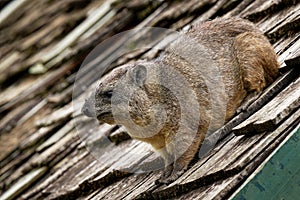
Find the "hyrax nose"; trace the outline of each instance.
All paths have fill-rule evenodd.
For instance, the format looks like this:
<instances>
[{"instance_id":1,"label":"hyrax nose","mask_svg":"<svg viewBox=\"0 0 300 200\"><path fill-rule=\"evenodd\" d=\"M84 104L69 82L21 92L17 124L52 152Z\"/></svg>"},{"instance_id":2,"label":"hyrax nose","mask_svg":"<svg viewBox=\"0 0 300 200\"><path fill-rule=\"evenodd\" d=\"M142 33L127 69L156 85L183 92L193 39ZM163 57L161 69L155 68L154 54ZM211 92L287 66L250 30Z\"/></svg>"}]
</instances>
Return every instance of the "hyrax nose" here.
<instances>
[{"instance_id":1,"label":"hyrax nose","mask_svg":"<svg viewBox=\"0 0 300 200\"><path fill-rule=\"evenodd\" d=\"M96 115L95 116L95 111L92 105L89 105L91 104L87 101L86 101L82 108L82 110L81 110L83 114L89 117L95 117Z\"/></svg>"}]
</instances>

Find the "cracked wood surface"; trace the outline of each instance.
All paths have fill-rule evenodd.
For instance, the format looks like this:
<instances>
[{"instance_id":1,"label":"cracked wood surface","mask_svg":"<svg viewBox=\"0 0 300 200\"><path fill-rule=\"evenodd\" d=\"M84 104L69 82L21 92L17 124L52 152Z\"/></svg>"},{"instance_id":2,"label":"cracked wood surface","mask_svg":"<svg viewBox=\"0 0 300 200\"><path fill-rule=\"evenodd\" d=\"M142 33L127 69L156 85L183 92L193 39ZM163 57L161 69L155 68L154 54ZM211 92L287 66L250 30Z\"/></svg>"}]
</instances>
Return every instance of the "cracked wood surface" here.
<instances>
[{"instance_id":1,"label":"cracked wood surface","mask_svg":"<svg viewBox=\"0 0 300 200\"><path fill-rule=\"evenodd\" d=\"M0 89L0 199L155 199L159 198L192 199L227 199L276 148L298 127L300 118L299 107L299 47L300 42L299 25L299 3L295 0L264 1L260 0L218 1L214 0L171 1L130 0L122 1L87 0L45 1L28 1L16 0L13 4L0 4L1 9L6 9L6 17L0 16ZM264 91L262 95L243 112L239 114L219 131L222 136L215 147L193 163L180 178L168 186L153 184L160 174L159 170L149 171L149 163L161 164L158 158L146 144L131 139L122 127L99 124L80 115L80 108L86 95L83 91L90 90L98 79L89 69L100 68L99 64L112 63L110 68L142 58L151 59L159 55L155 47L167 46L171 42L172 34L162 34L149 44L154 49L144 49L128 53L113 61L107 56L119 51L120 47L128 42L128 38L124 38L107 47L94 63L90 64L77 80L88 83L89 88L83 88L72 97L73 85L76 79L76 73L87 54L98 44L117 33L137 27L157 26L176 29L186 29L192 24L219 16L240 16L254 22L263 31L273 44L281 65L281 77ZM147 31L133 33L129 39L143 42ZM98 155L97 160L85 147L93 148ZM132 173L138 170L145 173ZM232 133L243 134L238 137Z\"/></svg>"}]
</instances>

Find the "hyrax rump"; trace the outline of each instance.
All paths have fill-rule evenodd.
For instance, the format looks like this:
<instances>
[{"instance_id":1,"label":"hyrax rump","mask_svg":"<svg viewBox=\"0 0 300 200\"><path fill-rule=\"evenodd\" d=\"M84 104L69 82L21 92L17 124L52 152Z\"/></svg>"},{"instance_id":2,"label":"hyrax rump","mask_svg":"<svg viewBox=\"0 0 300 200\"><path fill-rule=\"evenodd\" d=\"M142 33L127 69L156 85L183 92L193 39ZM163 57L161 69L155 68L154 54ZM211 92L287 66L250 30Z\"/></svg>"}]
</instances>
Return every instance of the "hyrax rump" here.
<instances>
[{"instance_id":1,"label":"hyrax rump","mask_svg":"<svg viewBox=\"0 0 300 200\"><path fill-rule=\"evenodd\" d=\"M275 52L267 39L251 22L238 18L219 18L214 20L198 24L191 27L186 36L198 44L189 43L182 39L178 39L170 45L160 57L151 61L139 61L134 64L124 65L113 70L102 78L95 92L86 101L81 112L88 116L96 116L99 121L111 124L117 123L123 125L132 137L150 144L161 156L165 161L166 168L160 182L167 183L174 180L183 173L197 152L203 141L208 130L213 113L211 101L215 98L210 96L210 91L205 80L205 74L213 68L206 62L200 62L196 65L183 58L180 54L172 52L172 48L182 49L186 54L186 50L191 49L198 45L202 47L196 52L192 50L188 52L192 60L203 59L210 62L217 70L220 83L214 83L215 90L218 91L218 85L223 86L223 91L219 95L226 95L223 102L226 106L224 118L226 122L231 118L249 94L259 93L264 87L268 85L277 77L279 66ZM182 88L184 84L181 80L174 80L174 76L166 82L169 77L167 72L162 75L162 71L169 69L182 75L187 82L188 88ZM174 85L185 90L181 93L175 93L170 89ZM182 117L184 113L191 112L182 124ZM217 124L209 128L218 129L224 124ZM193 122L193 117L198 119L197 128ZM185 97L185 103L189 106L183 106L181 99ZM191 96L195 96L196 102L192 102ZM181 133L177 134L180 128ZM187 112L182 109L187 108ZM190 135L193 131L195 135ZM218 109L213 111L217 113Z\"/></svg>"}]
</instances>

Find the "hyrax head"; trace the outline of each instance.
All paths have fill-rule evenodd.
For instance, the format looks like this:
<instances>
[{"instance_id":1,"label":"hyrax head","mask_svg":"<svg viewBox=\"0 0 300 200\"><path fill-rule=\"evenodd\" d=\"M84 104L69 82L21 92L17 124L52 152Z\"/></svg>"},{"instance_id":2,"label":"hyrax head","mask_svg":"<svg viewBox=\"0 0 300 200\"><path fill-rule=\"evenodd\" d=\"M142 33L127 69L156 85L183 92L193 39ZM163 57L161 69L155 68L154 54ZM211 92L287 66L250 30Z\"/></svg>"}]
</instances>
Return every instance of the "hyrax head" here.
<instances>
[{"instance_id":1,"label":"hyrax head","mask_svg":"<svg viewBox=\"0 0 300 200\"><path fill-rule=\"evenodd\" d=\"M96 117L99 121L111 124L115 124L116 123L124 125L128 119L128 113L130 113L130 117L134 119L137 123L147 117L146 116L146 108L149 103L149 99L146 93L143 89L147 74L147 63L138 62L140 63L130 64L124 65L113 70L103 77L96 88L92 93L86 100L82 108L82 113L89 117ZM121 122L124 120L124 123ZM116 122L116 118L118 119Z\"/></svg>"}]
</instances>

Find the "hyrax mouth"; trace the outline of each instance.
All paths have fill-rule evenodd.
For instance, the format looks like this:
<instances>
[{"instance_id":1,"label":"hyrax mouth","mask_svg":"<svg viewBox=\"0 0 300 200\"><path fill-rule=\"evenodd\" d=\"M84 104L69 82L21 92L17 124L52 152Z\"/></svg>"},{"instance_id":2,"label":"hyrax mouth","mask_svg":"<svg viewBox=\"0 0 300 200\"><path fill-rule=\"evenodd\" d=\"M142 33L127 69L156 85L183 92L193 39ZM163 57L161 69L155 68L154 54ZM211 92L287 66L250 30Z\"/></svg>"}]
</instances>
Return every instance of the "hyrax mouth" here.
<instances>
[{"instance_id":1,"label":"hyrax mouth","mask_svg":"<svg viewBox=\"0 0 300 200\"><path fill-rule=\"evenodd\" d=\"M97 114L97 118L98 120L103 122L107 123L111 124L109 123L114 123L114 119L111 111L105 111L101 112Z\"/></svg>"}]
</instances>

